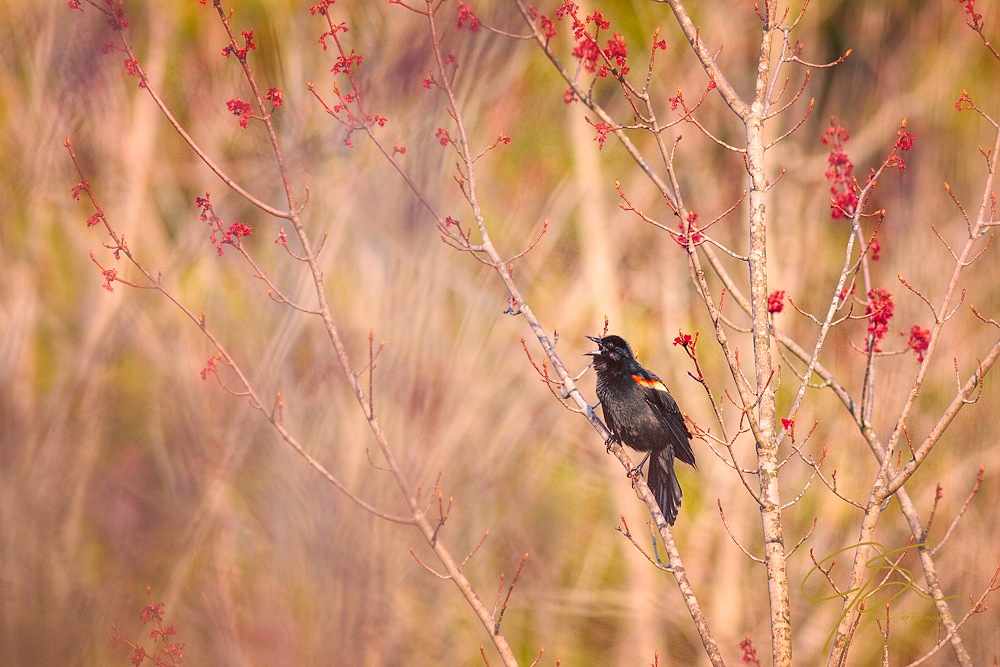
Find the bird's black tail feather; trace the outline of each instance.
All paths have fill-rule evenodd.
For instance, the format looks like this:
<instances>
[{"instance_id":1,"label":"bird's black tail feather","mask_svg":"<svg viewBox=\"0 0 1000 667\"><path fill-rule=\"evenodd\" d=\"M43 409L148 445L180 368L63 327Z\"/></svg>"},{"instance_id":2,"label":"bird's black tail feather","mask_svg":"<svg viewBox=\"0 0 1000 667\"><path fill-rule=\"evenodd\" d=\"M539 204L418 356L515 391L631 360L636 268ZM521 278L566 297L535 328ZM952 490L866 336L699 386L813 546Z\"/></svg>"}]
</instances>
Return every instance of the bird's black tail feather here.
<instances>
[{"instance_id":1,"label":"bird's black tail feather","mask_svg":"<svg viewBox=\"0 0 1000 667\"><path fill-rule=\"evenodd\" d=\"M669 447L654 453L649 460L647 483L655 497L667 523L673 526L681 504L682 492L673 469L674 459L673 453Z\"/></svg>"}]
</instances>

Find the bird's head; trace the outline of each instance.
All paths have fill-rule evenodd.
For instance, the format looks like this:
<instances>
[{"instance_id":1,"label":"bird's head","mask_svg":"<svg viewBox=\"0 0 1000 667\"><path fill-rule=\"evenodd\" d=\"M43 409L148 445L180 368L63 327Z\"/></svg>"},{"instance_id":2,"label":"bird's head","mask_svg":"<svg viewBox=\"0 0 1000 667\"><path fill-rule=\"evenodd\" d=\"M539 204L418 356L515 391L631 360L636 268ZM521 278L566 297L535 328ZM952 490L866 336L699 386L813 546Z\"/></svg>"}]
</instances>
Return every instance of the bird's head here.
<instances>
[{"instance_id":1,"label":"bird's head","mask_svg":"<svg viewBox=\"0 0 1000 667\"><path fill-rule=\"evenodd\" d=\"M594 358L595 364L598 368L611 364L626 362L634 359L634 355L630 346L624 339L616 335L609 335L602 338L591 336L586 337L599 345L597 350L586 353L586 356L590 356Z\"/></svg>"}]
</instances>

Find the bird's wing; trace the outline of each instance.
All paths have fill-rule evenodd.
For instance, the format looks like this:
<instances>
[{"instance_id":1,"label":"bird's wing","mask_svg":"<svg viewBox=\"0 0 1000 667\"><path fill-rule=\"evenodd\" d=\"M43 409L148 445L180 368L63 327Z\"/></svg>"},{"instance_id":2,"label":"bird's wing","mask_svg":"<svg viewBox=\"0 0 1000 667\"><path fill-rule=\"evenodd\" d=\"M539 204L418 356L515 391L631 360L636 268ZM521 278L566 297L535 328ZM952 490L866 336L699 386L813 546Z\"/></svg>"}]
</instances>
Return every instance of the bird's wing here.
<instances>
[{"instance_id":1,"label":"bird's wing","mask_svg":"<svg viewBox=\"0 0 1000 667\"><path fill-rule=\"evenodd\" d=\"M643 368L637 368L631 377L641 387L646 401L661 418L669 430L675 445L675 454L678 459L690 465L695 466L695 457L689 441L692 437L685 423L684 418L676 402L661 380L654 374Z\"/></svg>"}]
</instances>

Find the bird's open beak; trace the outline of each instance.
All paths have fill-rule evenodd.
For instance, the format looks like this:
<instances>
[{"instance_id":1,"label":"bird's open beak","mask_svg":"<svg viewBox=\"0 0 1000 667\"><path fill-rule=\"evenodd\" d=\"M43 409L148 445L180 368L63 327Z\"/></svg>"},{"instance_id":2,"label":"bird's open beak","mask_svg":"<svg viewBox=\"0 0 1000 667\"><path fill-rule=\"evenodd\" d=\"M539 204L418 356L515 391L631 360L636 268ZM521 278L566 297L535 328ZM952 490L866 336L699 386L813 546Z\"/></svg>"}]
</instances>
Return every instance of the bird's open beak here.
<instances>
[{"instance_id":1,"label":"bird's open beak","mask_svg":"<svg viewBox=\"0 0 1000 667\"><path fill-rule=\"evenodd\" d=\"M598 356L601 354L601 350L599 348L598 350L592 351L584 354L584 356ZM596 343L600 346L601 339L597 337L591 336L587 336L585 337Z\"/></svg>"}]
</instances>

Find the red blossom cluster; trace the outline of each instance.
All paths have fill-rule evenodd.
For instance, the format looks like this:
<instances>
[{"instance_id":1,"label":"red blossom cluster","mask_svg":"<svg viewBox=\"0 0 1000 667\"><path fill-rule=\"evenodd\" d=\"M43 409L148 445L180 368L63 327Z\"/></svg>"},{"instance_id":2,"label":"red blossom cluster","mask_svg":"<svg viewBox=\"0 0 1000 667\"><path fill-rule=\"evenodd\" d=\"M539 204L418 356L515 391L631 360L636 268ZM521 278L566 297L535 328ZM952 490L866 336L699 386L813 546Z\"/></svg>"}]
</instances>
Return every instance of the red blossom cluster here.
<instances>
[{"instance_id":1,"label":"red blossom cluster","mask_svg":"<svg viewBox=\"0 0 1000 667\"><path fill-rule=\"evenodd\" d=\"M459 2L457 10L457 14L456 27L460 29L464 27L465 22L468 22L470 32L478 32L480 28L480 20L473 11L469 3Z\"/></svg>"},{"instance_id":2,"label":"red blossom cluster","mask_svg":"<svg viewBox=\"0 0 1000 667\"><path fill-rule=\"evenodd\" d=\"M242 128L247 128L249 119L253 116L253 109L250 103L244 101L239 98L234 98L227 101L226 105L229 112L240 119L239 123Z\"/></svg>"},{"instance_id":3,"label":"red blossom cluster","mask_svg":"<svg viewBox=\"0 0 1000 667\"><path fill-rule=\"evenodd\" d=\"M229 244L235 246L239 245L239 238L249 236L253 230L249 226L243 223L232 223L222 234L221 240L219 240L215 231L210 234L210 238L211 242L216 243L217 252L219 256L223 256L222 244Z\"/></svg>"},{"instance_id":4,"label":"red blossom cluster","mask_svg":"<svg viewBox=\"0 0 1000 667\"><path fill-rule=\"evenodd\" d=\"M671 111L676 111L679 106L684 107L683 94L680 88L678 88L678 92L676 96L668 98L669 103Z\"/></svg>"},{"instance_id":5,"label":"red blossom cluster","mask_svg":"<svg viewBox=\"0 0 1000 667\"><path fill-rule=\"evenodd\" d=\"M562 20L564 17L569 16L575 19L578 13L579 9L578 5L570 0L566 0L560 4L556 11L556 16L558 20Z\"/></svg>"},{"instance_id":6,"label":"red blossom cluster","mask_svg":"<svg viewBox=\"0 0 1000 667\"><path fill-rule=\"evenodd\" d=\"M328 8L334 4L336 0L323 0L317 4L311 6L309 10L312 15L326 15Z\"/></svg>"},{"instance_id":7,"label":"red blossom cluster","mask_svg":"<svg viewBox=\"0 0 1000 667\"><path fill-rule=\"evenodd\" d=\"M358 97L357 93L345 93L341 94L338 86L334 85L334 92L339 95L340 102L339 102L333 106L333 111L338 113L342 111L348 110L348 107L351 103L356 101Z\"/></svg>"},{"instance_id":8,"label":"red blossom cluster","mask_svg":"<svg viewBox=\"0 0 1000 667\"><path fill-rule=\"evenodd\" d=\"M703 241L703 236L700 232L700 228L697 223L698 218L698 214L692 211L688 215L686 219L688 231L691 236L691 242L696 245ZM688 246L688 238L685 232L685 223L682 221L677 223L678 233L674 240L680 245L684 247Z\"/></svg>"},{"instance_id":9,"label":"red blossom cluster","mask_svg":"<svg viewBox=\"0 0 1000 667\"><path fill-rule=\"evenodd\" d=\"M595 139L598 143L600 151L603 147L609 133L615 129L611 124L604 122L599 122L594 125L597 132Z\"/></svg>"},{"instance_id":10,"label":"red blossom cluster","mask_svg":"<svg viewBox=\"0 0 1000 667\"><path fill-rule=\"evenodd\" d=\"M217 364L221 358L221 354L217 353L208 360L204 368L200 372L202 380L206 380L210 375L214 375L218 378Z\"/></svg>"},{"instance_id":11,"label":"red blossom cluster","mask_svg":"<svg viewBox=\"0 0 1000 667\"><path fill-rule=\"evenodd\" d=\"M327 29L317 38L325 51L331 47L327 39L333 38L333 46L337 53L330 71L333 75L346 75L347 81L346 90L341 88L340 82L334 81L332 89L337 101L329 106L317 92L312 82L307 82L307 88L318 100L325 110L346 128L343 144L349 148L355 146L351 135L357 131L375 126L384 127L389 120L382 113L369 111L364 105L358 83L355 79L356 70L363 64L364 56L353 49L348 52L337 34L349 32L347 24L343 22L333 24L328 15L329 9L335 2L330 1L311 6L310 14L327 16ZM430 84L437 83L431 80Z\"/></svg>"},{"instance_id":12,"label":"red blossom cluster","mask_svg":"<svg viewBox=\"0 0 1000 667\"><path fill-rule=\"evenodd\" d=\"M624 38L616 31L612 38L608 40L607 47L604 52L607 58L613 61L620 71L624 74L629 70L626 63L627 59L627 47Z\"/></svg>"},{"instance_id":13,"label":"red blossom cluster","mask_svg":"<svg viewBox=\"0 0 1000 667\"><path fill-rule=\"evenodd\" d=\"M184 644L174 644L170 638L178 633L178 627L173 625L167 626L162 625L164 609L163 603L150 603L140 614L144 623L154 619L157 621L157 627L150 630L150 638L155 642L162 641L164 646L153 659L156 664L176 664L182 659ZM161 657L165 655L172 659L169 663ZM145 653L139 646L137 649ZM133 661L133 664L140 664Z\"/></svg>"},{"instance_id":14,"label":"red blossom cluster","mask_svg":"<svg viewBox=\"0 0 1000 667\"><path fill-rule=\"evenodd\" d=\"M964 12L971 17L966 21L972 28L977 30L981 29L982 25L981 23L983 16L975 11L975 0L958 0L959 4L964 4Z\"/></svg>"},{"instance_id":15,"label":"red blossom cluster","mask_svg":"<svg viewBox=\"0 0 1000 667\"><path fill-rule=\"evenodd\" d=\"M886 288L874 288L868 292L868 304L866 308L866 314L869 320L868 327L868 334L873 351L881 352L879 344L888 331L888 324L894 313L894 304L892 295Z\"/></svg>"},{"instance_id":16,"label":"red blossom cluster","mask_svg":"<svg viewBox=\"0 0 1000 667\"><path fill-rule=\"evenodd\" d=\"M138 667L147 657L144 647L140 646L136 646L133 650L130 656L129 661L133 666Z\"/></svg>"},{"instance_id":17,"label":"red blossom cluster","mask_svg":"<svg viewBox=\"0 0 1000 667\"><path fill-rule=\"evenodd\" d=\"M872 261L879 261L880 259L881 246L880 242L877 237L873 237L869 242L868 247L868 255Z\"/></svg>"},{"instance_id":18,"label":"red blossom cluster","mask_svg":"<svg viewBox=\"0 0 1000 667\"><path fill-rule=\"evenodd\" d=\"M901 122L901 126L898 132L898 137L896 142L894 148L901 151L907 151L911 150L915 141L915 136L905 131L906 123L905 119Z\"/></svg>"},{"instance_id":19,"label":"red blossom cluster","mask_svg":"<svg viewBox=\"0 0 1000 667\"><path fill-rule=\"evenodd\" d=\"M794 431L795 423L795 418L794 416L791 418L782 418L781 420L782 428L787 430L793 442L795 441Z\"/></svg>"},{"instance_id":20,"label":"red blossom cluster","mask_svg":"<svg viewBox=\"0 0 1000 667\"><path fill-rule=\"evenodd\" d=\"M572 49L572 54L583 66L586 71L591 72L595 72L597 68L597 63L600 53L600 47L585 34L579 37L576 46Z\"/></svg>"},{"instance_id":21,"label":"red blossom cluster","mask_svg":"<svg viewBox=\"0 0 1000 667\"><path fill-rule=\"evenodd\" d=\"M165 608L164 603L155 603L151 602L145 607L144 607L140 613L140 617L144 623L154 619L163 620L163 615Z\"/></svg>"},{"instance_id":22,"label":"red blossom cluster","mask_svg":"<svg viewBox=\"0 0 1000 667\"><path fill-rule=\"evenodd\" d=\"M438 128L434 136L438 139L441 146L446 146L454 142L453 141L449 134L448 130L444 128Z\"/></svg>"},{"instance_id":23,"label":"red blossom cluster","mask_svg":"<svg viewBox=\"0 0 1000 667\"><path fill-rule=\"evenodd\" d=\"M854 166L844 147L851 137L846 129L831 118L830 125L825 131L821 139L822 143L830 147L830 153L828 157L828 168L824 176L831 182L831 218L836 219L850 219L856 215L859 201L859 189L854 174ZM893 148L878 171L885 168L897 168L901 171L906 169L905 158L900 154L912 149L916 139L914 135L906 131L907 122L904 117L901 122ZM868 179L872 185L877 171L872 169ZM873 259L878 259L878 246L874 246ZM956 105L960 108L961 99Z\"/></svg>"},{"instance_id":24,"label":"red blossom cluster","mask_svg":"<svg viewBox=\"0 0 1000 667\"><path fill-rule=\"evenodd\" d=\"M854 215L858 202L858 198L853 173L855 167L843 148L850 137L846 129L831 119L831 123L824 133L821 139L822 143L831 147L831 151L828 158L828 169L825 176L831 182L830 191L832 196L831 207L831 218L836 219L850 218Z\"/></svg>"},{"instance_id":25,"label":"red blossom cluster","mask_svg":"<svg viewBox=\"0 0 1000 667\"><path fill-rule=\"evenodd\" d=\"M527 11L529 18L533 21L538 21L538 26L547 41L554 37L556 33L554 21L549 16L541 14L536 7L529 5Z\"/></svg>"},{"instance_id":26,"label":"red blossom cluster","mask_svg":"<svg viewBox=\"0 0 1000 667\"><path fill-rule=\"evenodd\" d=\"M113 268L105 269L102 272L104 279L103 288L109 292L115 292L112 284L117 278L117 271Z\"/></svg>"},{"instance_id":27,"label":"red blossom cluster","mask_svg":"<svg viewBox=\"0 0 1000 667\"><path fill-rule=\"evenodd\" d=\"M144 647L130 641L120 634L116 626L112 625L113 631L111 638L112 646L117 645L118 641L124 642L131 650L129 661L133 667L138 667L148 660L158 667L166 667L170 665L179 665L183 659L184 643L177 643L172 639L178 632L177 626L169 625L164 625L164 603L153 602L147 586L147 594L150 603L139 613L144 624L154 621L155 627L148 633L154 643L162 642L162 646L153 654L147 653Z\"/></svg>"},{"instance_id":28,"label":"red blossom cluster","mask_svg":"<svg viewBox=\"0 0 1000 667\"><path fill-rule=\"evenodd\" d=\"M915 141L915 136L906 131L907 120L903 118L897 134L897 138L892 151L883 164L887 167L897 168L903 172L906 168L905 159L899 153L911 150Z\"/></svg>"},{"instance_id":29,"label":"red blossom cluster","mask_svg":"<svg viewBox=\"0 0 1000 667\"><path fill-rule=\"evenodd\" d=\"M285 230L283 226L279 227L279 233L274 242L274 243L283 247L288 251L288 242Z\"/></svg>"},{"instance_id":30,"label":"red blossom cluster","mask_svg":"<svg viewBox=\"0 0 1000 667\"><path fill-rule=\"evenodd\" d=\"M331 29L322 33L317 41L321 44L323 51L328 51L328 46L326 40L329 37L333 37L339 32L348 32L349 29L345 21L338 24L332 24ZM325 10L321 13L325 14Z\"/></svg>"},{"instance_id":31,"label":"red blossom cluster","mask_svg":"<svg viewBox=\"0 0 1000 667\"><path fill-rule=\"evenodd\" d=\"M274 108L280 107L283 103L283 94L281 90L271 86L266 92L264 98L272 103Z\"/></svg>"},{"instance_id":32,"label":"red blossom cluster","mask_svg":"<svg viewBox=\"0 0 1000 667\"><path fill-rule=\"evenodd\" d=\"M594 73L602 79L612 73L616 76L625 76L629 70L627 63L627 47L624 37L617 32L608 40L606 48L600 48L599 36L601 31L610 29L610 22L597 10L581 21L578 16L579 8L576 3L566 0L556 9L556 17L559 21L568 16L572 19L575 44L572 53L586 72ZM549 20L541 24L547 37L551 38L555 33L553 21ZM594 24L594 34L588 32L588 25ZM615 67L614 73L609 67Z\"/></svg>"},{"instance_id":33,"label":"red blossom cluster","mask_svg":"<svg viewBox=\"0 0 1000 667\"><path fill-rule=\"evenodd\" d=\"M344 72L353 74L355 66L361 66L364 57L360 54L356 54L352 48L350 55L342 55L338 56L333 67L329 70L335 75Z\"/></svg>"},{"instance_id":34,"label":"red blossom cluster","mask_svg":"<svg viewBox=\"0 0 1000 667\"><path fill-rule=\"evenodd\" d=\"M219 256L224 255L222 245L227 244L240 248L240 238L250 236L253 230L244 223L232 223L228 228L224 228L222 219L215 215L210 199L210 192L206 191L205 197L196 197L196 207L200 210L199 219L211 225L212 229L209 240L215 245Z\"/></svg>"},{"instance_id":35,"label":"red blossom cluster","mask_svg":"<svg viewBox=\"0 0 1000 667\"><path fill-rule=\"evenodd\" d=\"M673 344L675 346L682 346L685 350L694 345L694 341L692 335L679 332L679 335L674 339Z\"/></svg>"},{"instance_id":36,"label":"red blossom cluster","mask_svg":"<svg viewBox=\"0 0 1000 667\"><path fill-rule=\"evenodd\" d=\"M908 349L913 350L916 355L918 362L922 363L929 346L931 334L930 330L922 328L917 325L913 325L909 333L909 338L907 343Z\"/></svg>"},{"instance_id":37,"label":"red blossom cluster","mask_svg":"<svg viewBox=\"0 0 1000 667\"><path fill-rule=\"evenodd\" d=\"M781 313L784 307L785 290L776 290L769 295L767 299L767 307L768 313Z\"/></svg>"},{"instance_id":38,"label":"red blossom cluster","mask_svg":"<svg viewBox=\"0 0 1000 667\"><path fill-rule=\"evenodd\" d=\"M147 86L144 73L139 65L138 60L132 57L124 59L124 63L125 72L129 75L140 79L139 84L139 88L145 88Z\"/></svg>"},{"instance_id":39,"label":"red blossom cluster","mask_svg":"<svg viewBox=\"0 0 1000 667\"><path fill-rule=\"evenodd\" d=\"M227 58L231 55L235 55L241 61L245 61L249 51L256 50L256 45L253 40L253 36L254 30L240 32L244 40L244 47L237 47L233 44L227 45L220 54Z\"/></svg>"},{"instance_id":40,"label":"red blossom cluster","mask_svg":"<svg viewBox=\"0 0 1000 667\"><path fill-rule=\"evenodd\" d=\"M85 179L78 182L71 190L71 197L75 200L80 202L82 195L83 192L88 192L91 184L89 180Z\"/></svg>"},{"instance_id":41,"label":"red blossom cluster","mask_svg":"<svg viewBox=\"0 0 1000 667\"><path fill-rule=\"evenodd\" d=\"M556 33L554 20L547 16L542 15L539 20L540 27L546 39L550 39L555 36Z\"/></svg>"},{"instance_id":42,"label":"red blossom cluster","mask_svg":"<svg viewBox=\"0 0 1000 667\"><path fill-rule=\"evenodd\" d=\"M753 644L752 640L749 635L746 635L744 639L739 644L739 648L743 651L742 662L745 663L761 665L756 653L756 649Z\"/></svg>"}]
</instances>

